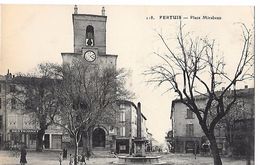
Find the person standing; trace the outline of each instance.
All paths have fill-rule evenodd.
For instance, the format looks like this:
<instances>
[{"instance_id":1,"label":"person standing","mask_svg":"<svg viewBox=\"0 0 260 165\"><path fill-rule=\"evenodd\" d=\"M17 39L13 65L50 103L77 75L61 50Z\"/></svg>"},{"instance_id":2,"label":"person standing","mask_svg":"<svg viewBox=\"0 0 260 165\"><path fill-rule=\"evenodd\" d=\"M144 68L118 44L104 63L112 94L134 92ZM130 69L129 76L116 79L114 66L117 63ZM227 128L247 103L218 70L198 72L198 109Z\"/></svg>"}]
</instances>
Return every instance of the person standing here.
<instances>
[{"instance_id":1,"label":"person standing","mask_svg":"<svg viewBox=\"0 0 260 165\"><path fill-rule=\"evenodd\" d=\"M58 158L59 162L59 165L62 165L63 155L62 157L62 152L60 152L60 154Z\"/></svg>"},{"instance_id":2,"label":"person standing","mask_svg":"<svg viewBox=\"0 0 260 165\"><path fill-rule=\"evenodd\" d=\"M27 162L26 157L27 153L25 148L24 145L21 149L20 162L21 165L25 165Z\"/></svg>"},{"instance_id":3,"label":"person standing","mask_svg":"<svg viewBox=\"0 0 260 165\"><path fill-rule=\"evenodd\" d=\"M196 160L197 150L197 143L195 141L194 146L194 152L193 150L194 154Z\"/></svg>"},{"instance_id":4,"label":"person standing","mask_svg":"<svg viewBox=\"0 0 260 165\"><path fill-rule=\"evenodd\" d=\"M63 160L67 159L67 149L65 147L63 150Z\"/></svg>"},{"instance_id":5,"label":"person standing","mask_svg":"<svg viewBox=\"0 0 260 165\"><path fill-rule=\"evenodd\" d=\"M70 154L69 161L69 165L73 165L73 158L72 154Z\"/></svg>"},{"instance_id":6,"label":"person standing","mask_svg":"<svg viewBox=\"0 0 260 165\"><path fill-rule=\"evenodd\" d=\"M89 159L91 155L91 154L88 148L86 148L86 156L88 161Z\"/></svg>"}]
</instances>

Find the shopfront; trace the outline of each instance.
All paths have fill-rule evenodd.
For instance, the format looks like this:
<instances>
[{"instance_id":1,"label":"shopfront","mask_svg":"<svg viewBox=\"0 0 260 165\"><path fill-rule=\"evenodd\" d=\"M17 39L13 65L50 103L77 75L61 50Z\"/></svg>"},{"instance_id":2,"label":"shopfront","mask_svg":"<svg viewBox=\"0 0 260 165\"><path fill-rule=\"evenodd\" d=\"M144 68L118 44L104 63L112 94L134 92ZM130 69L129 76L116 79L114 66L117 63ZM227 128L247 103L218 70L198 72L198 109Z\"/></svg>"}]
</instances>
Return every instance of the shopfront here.
<instances>
[{"instance_id":1,"label":"shopfront","mask_svg":"<svg viewBox=\"0 0 260 165\"><path fill-rule=\"evenodd\" d=\"M36 148L36 144L37 130L33 129L11 129L9 132L8 136L9 146L11 148L20 148L21 145L25 145L27 149L34 149Z\"/></svg>"},{"instance_id":2,"label":"shopfront","mask_svg":"<svg viewBox=\"0 0 260 165\"><path fill-rule=\"evenodd\" d=\"M55 133L57 134L53 133L46 133L44 136L43 140L44 144L44 148L47 149L61 149L62 147L62 136L61 132L60 134Z\"/></svg>"}]
</instances>

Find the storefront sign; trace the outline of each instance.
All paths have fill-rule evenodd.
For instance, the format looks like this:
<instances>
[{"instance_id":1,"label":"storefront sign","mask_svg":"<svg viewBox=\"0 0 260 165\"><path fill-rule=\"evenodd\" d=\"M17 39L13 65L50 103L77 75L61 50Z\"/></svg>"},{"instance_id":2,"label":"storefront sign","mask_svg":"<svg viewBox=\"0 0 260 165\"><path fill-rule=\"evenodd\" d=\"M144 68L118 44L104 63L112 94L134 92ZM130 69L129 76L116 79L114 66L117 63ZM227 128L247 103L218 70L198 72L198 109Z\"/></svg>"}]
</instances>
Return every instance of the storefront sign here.
<instances>
[{"instance_id":1,"label":"storefront sign","mask_svg":"<svg viewBox=\"0 0 260 165\"><path fill-rule=\"evenodd\" d=\"M17 132L20 133L18 132L23 133L35 133L39 130L31 129L11 129L10 132Z\"/></svg>"}]
</instances>

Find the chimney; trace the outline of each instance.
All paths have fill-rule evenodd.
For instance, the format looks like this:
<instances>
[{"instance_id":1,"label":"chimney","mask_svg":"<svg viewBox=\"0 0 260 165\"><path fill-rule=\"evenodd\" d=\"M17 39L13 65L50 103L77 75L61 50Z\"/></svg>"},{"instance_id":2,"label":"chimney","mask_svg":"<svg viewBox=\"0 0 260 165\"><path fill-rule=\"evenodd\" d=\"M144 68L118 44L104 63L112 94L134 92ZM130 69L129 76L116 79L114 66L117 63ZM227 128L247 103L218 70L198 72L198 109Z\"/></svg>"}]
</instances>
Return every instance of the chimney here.
<instances>
[{"instance_id":1,"label":"chimney","mask_svg":"<svg viewBox=\"0 0 260 165\"><path fill-rule=\"evenodd\" d=\"M141 138L141 129L142 131L141 126L141 104L142 103L138 102L137 107L137 138Z\"/></svg>"},{"instance_id":2,"label":"chimney","mask_svg":"<svg viewBox=\"0 0 260 165\"><path fill-rule=\"evenodd\" d=\"M244 88L247 89L248 87L248 85L245 85Z\"/></svg>"},{"instance_id":3,"label":"chimney","mask_svg":"<svg viewBox=\"0 0 260 165\"><path fill-rule=\"evenodd\" d=\"M226 90L225 89L225 87L222 87L222 91Z\"/></svg>"},{"instance_id":4,"label":"chimney","mask_svg":"<svg viewBox=\"0 0 260 165\"><path fill-rule=\"evenodd\" d=\"M10 69L8 69L6 77L6 79L11 79L12 77L12 75L10 71L8 70Z\"/></svg>"},{"instance_id":5,"label":"chimney","mask_svg":"<svg viewBox=\"0 0 260 165\"><path fill-rule=\"evenodd\" d=\"M78 14L78 8L76 4L74 7L74 14Z\"/></svg>"},{"instance_id":6,"label":"chimney","mask_svg":"<svg viewBox=\"0 0 260 165\"><path fill-rule=\"evenodd\" d=\"M105 7L103 6L101 12L103 17L104 15L105 17Z\"/></svg>"}]
</instances>

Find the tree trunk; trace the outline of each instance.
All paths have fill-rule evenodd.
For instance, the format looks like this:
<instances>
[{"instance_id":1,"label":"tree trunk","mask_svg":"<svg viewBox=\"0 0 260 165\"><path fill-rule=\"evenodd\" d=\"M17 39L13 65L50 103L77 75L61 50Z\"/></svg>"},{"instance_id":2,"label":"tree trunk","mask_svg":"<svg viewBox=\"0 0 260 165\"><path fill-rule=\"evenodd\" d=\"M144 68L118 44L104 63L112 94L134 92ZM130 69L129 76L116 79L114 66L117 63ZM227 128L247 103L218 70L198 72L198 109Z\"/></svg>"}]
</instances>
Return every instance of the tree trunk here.
<instances>
[{"instance_id":1,"label":"tree trunk","mask_svg":"<svg viewBox=\"0 0 260 165\"><path fill-rule=\"evenodd\" d=\"M89 142L88 135L89 133L86 131L84 131L81 138L83 145L83 153L86 153L87 152L87 148L89 148L89 144L88 140Z\"/></svg>"},{"instance_id":2,"label":"tree trunk","mask_svg":"<svg viewBox=\"0 0 260 165\"><path fill-rule=\"evenodd\" d=\"M251 165L251 152L250 154L251 151L250 145L251 147L251 145L249 141L249 136L246 136L246 145L247 143L246 150L246 165Z\"/></svg>"},{"instance_id":3,"label":"tree trunk","mask_svg":"<svg viewBox=\"0 0 260 165\"><path fill-rule=\"evenodd\" d=\"M212 134L209 134L208 138L210 142L210 146L212 154L214 161L214 165L222 165L222 162L220 157L219 152L217 145L216 139L215 138L214 133L210 133Z\"/></svg>"},{"instance_id":4,"label":"tree trunk","mask_svg":"<svg viewBox=\"0 0 260 165\"><path fill-rule=\"evenodd\" d=\"M78 163L78 145L77 138L75 138L74 141L75 141L75 145L74 156L74 165L77 165Z\"/></svg>"},{"instance_id":5,"label":"tree trunk","mask_svg":"<svg viewBox=\"0 0 260 165\"><path fill-rule=\"evenodd\" d=\"M36 149L37 152L42 152L43 150L43 137L45 134L45 129L41 129L37 132L37 136Z\"/></svg>"},{"instance_id":6,"label":"tree trunk","mask_svg":"<svg viewBox=\"0 0 260 165\"><path fill-rule=\"evenodd\" d=\"M87 139L88 143L88 149L91 154L93 150L92 151L93 147L92 149L93 144L92 143L93 138L92 135L94 126L93 128L93 126L89 128L88 131L88 137L87 135L88 141Z\"/></svg>"}]
</instances>

